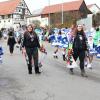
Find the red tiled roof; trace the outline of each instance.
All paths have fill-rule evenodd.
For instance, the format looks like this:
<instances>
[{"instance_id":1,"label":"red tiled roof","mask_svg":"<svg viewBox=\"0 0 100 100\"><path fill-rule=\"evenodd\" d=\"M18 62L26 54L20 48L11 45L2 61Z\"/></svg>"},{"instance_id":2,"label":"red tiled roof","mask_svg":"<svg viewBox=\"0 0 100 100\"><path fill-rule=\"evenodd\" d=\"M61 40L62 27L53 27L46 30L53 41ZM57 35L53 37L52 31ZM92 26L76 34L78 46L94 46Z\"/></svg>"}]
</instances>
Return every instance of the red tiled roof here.
<instances>
[{"instance_id":1,"label":"red tiled roof","mask_svg":"<svg viewBox=\"0 0 100 100\"><path fill-rule=\"evenodd\" d=\"M4 15L11 14L13 13L20 2L20 0L9 0L11 1L0 2L0 15Z\"/></svg>"},{"instance_id":2,"label":"red tiled roof","mask_svg":"<svg viewBox=\"0 0 100 100\"><path fill-rule=\"evenodd\" d=\"M75 1L63 3L63 11L68 11L79 10L81 5L82 5L82 4L84 0L77 0L79 1ZM54 5L48 6L44 8L42 14L46 14L51 13L60 12L62 9L62 4L58 4Z\"/></svg>"}]
</instances>

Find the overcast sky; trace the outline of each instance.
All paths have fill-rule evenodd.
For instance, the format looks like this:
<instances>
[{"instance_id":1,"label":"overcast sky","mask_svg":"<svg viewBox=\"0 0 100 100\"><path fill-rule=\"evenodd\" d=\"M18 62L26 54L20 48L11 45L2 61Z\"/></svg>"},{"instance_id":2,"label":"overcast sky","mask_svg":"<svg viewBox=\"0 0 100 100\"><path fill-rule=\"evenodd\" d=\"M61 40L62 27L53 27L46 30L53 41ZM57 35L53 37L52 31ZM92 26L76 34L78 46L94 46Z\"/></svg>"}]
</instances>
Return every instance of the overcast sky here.
<instances>
[{"instance_id":1,"label":"overcast sky","mask_svg":"<svg viewBox=\"0 0 100 100\"><path fill-rule=\"evenodd\" d=\"M33 11L40 8L44 8L43 7L48 5L49 3L48 2L49 0L25 0L30 10ZM100 8L100 0L85 0L86 4L91 4L96 3ZM50 5L51 4L61 3L62 1L65 2L74 1L76 0L50 0ZM3 1L8 1L6 0L0 0L0 2Z\"/></svg>"}]
</instances>

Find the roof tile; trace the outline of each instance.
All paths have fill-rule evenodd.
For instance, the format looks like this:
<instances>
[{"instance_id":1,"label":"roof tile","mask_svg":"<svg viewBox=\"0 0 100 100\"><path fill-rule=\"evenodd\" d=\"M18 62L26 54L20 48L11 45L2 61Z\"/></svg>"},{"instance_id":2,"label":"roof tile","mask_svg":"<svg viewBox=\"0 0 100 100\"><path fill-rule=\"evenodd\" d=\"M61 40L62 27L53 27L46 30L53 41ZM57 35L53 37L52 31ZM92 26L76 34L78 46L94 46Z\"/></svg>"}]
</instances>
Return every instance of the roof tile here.
<instances>
[{"instance_id":1,"label":"roof tile","mask_svg":"<svg viewBox=\"0 0 100 100\"><path fill-rule=\"evenodd\" d=\"M11 14L14 12L20 1L21 0L9 0L11 1L0 2L0 15L4 15Z\"/></svg>"},{"instance_id":2,"label":"roof tile","mask_svg":"<svg viewBox=\"0 0 100 100\"><path fill-rule=\"evenodd\" d=\"M63 4L63 11L68 11L79 10L80 7L83 2L83 0L77 0L79 1L75 1L64 3ZM62 4L55 4L57 5L46 6L43 10L42 14L46 14L51 13L60 12L62 9Z\"/></svg>"}]
</instances>

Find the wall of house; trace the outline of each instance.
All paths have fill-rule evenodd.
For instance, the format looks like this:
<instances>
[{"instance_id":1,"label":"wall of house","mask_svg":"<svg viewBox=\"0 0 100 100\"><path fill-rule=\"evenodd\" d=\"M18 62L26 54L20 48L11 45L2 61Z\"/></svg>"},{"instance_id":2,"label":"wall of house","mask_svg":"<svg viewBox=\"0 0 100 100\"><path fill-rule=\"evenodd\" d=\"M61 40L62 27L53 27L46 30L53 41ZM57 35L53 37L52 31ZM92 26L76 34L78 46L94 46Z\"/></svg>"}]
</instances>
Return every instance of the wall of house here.
<instances>
[{"instance_id":1,"label":"wall of house","mask_svg":"<svg viewBox=\"0 0 100 100\"><path fill-rule=\"evenodd\" d=\"M49 18L47 17L43 18L41 18L41 26L48 26L49 24Z\"/></svg>"},{"instance_id":2,"label":"wall of house","mask_svg":"<svg viewBox=\"0 0 100 100\"><path fill-rule=\"evenodd\" d=\"M90 30L92 27L92 16L82 19L78 20L77 23L78 24L85 25L85 29L88 30Z\"/></svg>"},{"instance_id":3,"label":"wall of house","mask_svg":"<svg viewBox=\"0 0 100 100\"><path fill-rule=\"evenodd\" d=\"M37 20L39 20L41 22L41 26L49 25L48 24L48 17L44 18L41 18L41 16L37 16L35 17L31 17L27 18L27 25L32 24L32 21Z\"/></svg>"},{"instance_id":4,"label":"wall of house","mask_svg":"<svg viewBox=\"0 0 100 100\"><path fill-rule=\"evenodd\" d=\"M4 19L0 21L0 28L9 28L13 26L13 24L11 23L13 23L12 19Z\"/></svg>"},{"instance_id":5,"label":"wall of house","mask_svg":"<svg viewBox=\"0 0 100 100\"><path fill-rule=\"evenodd\" d=\"M90 10L93 14L97 14L95 13L100 12L100 9L95 5L91 7Z\"/></svg>"},{"instance_id":6,"label":"wall of house","mask_svg":"<svg viewBox=\"0 0 100 100\"><path fill-rule=\"evenodd\" d=\"M21 25L25 25L26 24L26 20L24 19L22 19L21 20L20 15L13 14L12 16L11 14L9 18L8 17L9 15L6 15L0 16L0 28L7 28L14 27L16 30L16 27L19 27L19 23Z\"/></svg>"},{"instance_id":7,"label":"wall of house","mask_svg":"<svg viewBox=\"0 0 100 100\"><path fill-rule=\"evenodd\" d=\"M27 18L27 25L32 24L32 21L37 20L39 20L41 23L41 16L37 16L35 17L31 17Z\"/></svg>"},{"instance_id":8,"label":"wall of house","mask_svg":"<svg viewBox=\"0 0 100 100\"><path fill-rule=\"evenodd\" d=\"M4 19L0 20L0 28L8 28L13 27L15 29L19 27L21 26L19 25L25 25L25 20L16 20L12 18L7 18L9 19Z\"/></svg>"},{"instance_id":9,"label":"wall of house","mask_svg":"<svg viewBox=\"0 0 100 100\"><path fill-rule=\"evenodd\" d=\"M19 27L21 26L19 25L26 25L26 16L29 15L30 15L29 8L28 10L27 6L23 0L21 0L21 1L18 6L17 5L15 12L14 10L13 14L9 15L11 14L7 15L4 15L0 16L0 28L5 28L14 27L15 29Z\"/></svg>"},{"instance_id":10,"label":"wall of house","mask_svg":"<svg viewBox=\"0 0 100 100\"><path fill-rule=\"evenodd\" d=\"M0 28L7 28L11 27L13 23L12 16L13 15L7 15L3 16L0 16Z\"/></svg>"},{"instance_id":11,"label":"wall of house","mask_svg":"<svg viewBox=\"0 0 100 100\"><path fill-rule=\"evenodd\" d=\"M70 27L75 21L76 20L81 18L81 13L78 11L73 11L69 12L64 12L63 15L63 26L62 25L62 12L54 13L55 14L50 14L50 25L53 27L58 27L59 26L66 27ZM42 15L42 18L49 18L49 15Z\"/></svg>"}]
</instances>

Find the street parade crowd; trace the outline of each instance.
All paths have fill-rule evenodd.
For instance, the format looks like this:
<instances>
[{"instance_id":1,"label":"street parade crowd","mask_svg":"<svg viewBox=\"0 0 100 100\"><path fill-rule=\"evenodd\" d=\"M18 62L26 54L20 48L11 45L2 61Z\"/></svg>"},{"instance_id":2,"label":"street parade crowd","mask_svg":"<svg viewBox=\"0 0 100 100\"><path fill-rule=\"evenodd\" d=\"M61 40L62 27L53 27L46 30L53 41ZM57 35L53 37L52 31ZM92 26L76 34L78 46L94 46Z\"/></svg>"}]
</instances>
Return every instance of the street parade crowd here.
<instances>
[{"instance_id":1,"label":"street parade crowd","mask_svg":"<svg viewBox=\"0 0 100 100\"><path fill-rule=\"evenodd\" d=\"M85 29L84 25L73 25L69 28L60 28L62 29L57 28L49 29L49 30L42 28L37 28L33 25L28 25L28 26L24 28L20 28L18 31L14 31L14 29L12 28L5 30L5 29L0 31L0 40L3 36L5 40L6 38L7 40L7 44L9 47L10 54L13 55L14 47L16 43L16 47L20 49L24 55L27 63L28 69L28 73L31 74L32 74L32 67L34 63L34 69L36 74L40 74L40 66L42 66L41 61L39 61L39 55L38 51L39 49L41 53L47 54L46 47L43 43L43 41L48 41L48 43L51 43L51 48L54 47L55 49L54 53L53 54L54 59L59 59L58 55L58 51L61 50L62 50L62 57L63 59L66 63L66 65L69 70L70 74L74 74L74 68L78 67L78 66L80 67L81 75L81 76L86 77L87 77L87 75L85 71L85 66L88 68L92 69L92 63L94 55L98 60L100 57L100 28L98 27L92 27L91 29L87 30ZM2 58L2 57L4 54L4 52L1 43L0 45L0 63L3 63ZM80 61L79 65L76 63L77 59Z\"/></svg>"}]
</instances>

